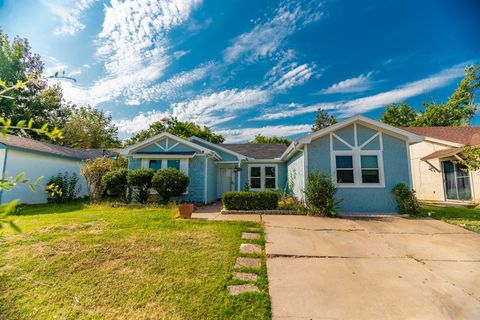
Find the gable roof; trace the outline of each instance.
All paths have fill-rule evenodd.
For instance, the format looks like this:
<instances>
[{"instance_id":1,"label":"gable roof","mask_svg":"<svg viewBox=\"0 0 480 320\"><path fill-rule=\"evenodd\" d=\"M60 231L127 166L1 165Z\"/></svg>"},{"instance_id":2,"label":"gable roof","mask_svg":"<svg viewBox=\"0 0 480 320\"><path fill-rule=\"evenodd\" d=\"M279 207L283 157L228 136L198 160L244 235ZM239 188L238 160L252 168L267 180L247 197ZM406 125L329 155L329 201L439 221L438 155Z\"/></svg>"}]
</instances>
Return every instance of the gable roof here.
<instances>
[{"instance_id":1,"label":"gable roof","mask_svg":"<svg viewBox=\"0 0 480 320\"><path fill-rule=\"evenodd\" d=\"M222 158L214 151L204 147L200 145L185 139L183 139L167 132L163 132L143 141L137 143L126 148L121 151L121 154L126 156L130 155L140 148L153 144L158 141L164 138L168 138L178 142L194 149L202 152L207 154L211 154L220 159Z\"/></svg>"},{"instance_id":2,"label":"gable roof","mask_svg":"<svg viewBox=\"0 0 480 320\"><path fill-rule=\"evenodd\" d=\"M245 156L249 158L260 159L271 159L280 158L287 148L285 144L282 143L266 144L246 143L244 144L218 144L222 147L237 153Z\"/></svg>"},{"instance_id":3,"label":"gable roof","mask_svg":"<svg viewBox=\"0 0 480 320\"><path fill-rule=\"evenodd\" d=\"M84 160L97 158L118 153L118 150L114 149L76 149L60 146L45 142L42 142L27 138L13 135L7 135L7 138L0 136L0 143L10 147L38 152L76 159Z\"/></svg>"},{"instance_id":4,"label":"gable roof","mask_svg":"<svg viewBox=\"0 0 480 320\"><path fill-rule=\"evenodd\" d=\"M200 142L212 148L216 148L216 149L230 154L235 156L239 159L243 159L247 157L244 155L231 150L224 147L223 148L221 144L216 144L205 140L196 136L193 136L187 139L190 141L194 140L195 141Z\"/></svg>"},{"instance_id":5,"label":"gable roof","mask_svg":"<svg viewBox=\"0 0 480 320\"><path fill-rule=\"evenodd\" d=\"M402 128L405 130L415 134L437 139L451 142L466 145L476 145L480 144L480 126L463 126L461 127L412 127Z\"/></svg>"}]
</instances>

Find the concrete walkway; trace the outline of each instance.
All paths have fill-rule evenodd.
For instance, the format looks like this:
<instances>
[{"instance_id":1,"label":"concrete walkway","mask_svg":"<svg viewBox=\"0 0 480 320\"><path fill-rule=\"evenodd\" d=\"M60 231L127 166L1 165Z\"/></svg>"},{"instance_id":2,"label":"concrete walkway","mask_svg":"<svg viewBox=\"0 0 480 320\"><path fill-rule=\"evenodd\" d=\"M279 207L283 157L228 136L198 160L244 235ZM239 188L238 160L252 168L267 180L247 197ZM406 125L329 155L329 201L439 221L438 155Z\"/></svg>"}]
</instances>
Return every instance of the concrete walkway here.
<instances>
[{"instance_id":1,"label":"concrete walkway","mask_svg":"<svg viewBox=\"0 0 480 320\"><path fill-rule=\"evenodd\" d=\"M263 216L267 234L267 266L274 319L480 319L480 235L436 220L409 220L401 218L355 219L338 219L297 216Z\"/></svg>"},{"instance_id":2,"label":"concrete walkway","mask_svg":"<svg viewBox=\"0 0 480 320\"><path fill-rule=\"evenodd\" d=\"M199 207L192 215L192 219L201 220L229 220L236 221L234 220L261 222L261 216L256 214L236 215L223 215L220 213L222 206L220 202L218 202L213 204L205 206Z\"/></svg>"}]
</instances>

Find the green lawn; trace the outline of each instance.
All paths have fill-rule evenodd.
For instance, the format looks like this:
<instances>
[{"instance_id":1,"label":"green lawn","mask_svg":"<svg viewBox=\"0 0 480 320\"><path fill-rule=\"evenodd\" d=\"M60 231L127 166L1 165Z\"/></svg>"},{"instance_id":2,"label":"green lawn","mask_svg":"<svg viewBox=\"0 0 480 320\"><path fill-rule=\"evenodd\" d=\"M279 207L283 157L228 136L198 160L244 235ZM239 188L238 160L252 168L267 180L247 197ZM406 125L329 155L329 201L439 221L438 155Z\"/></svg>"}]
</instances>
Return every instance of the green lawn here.
<instances>
[{"instance_id":1,"label":"green lawn","mask_svg":"<svg viewBox=\"0 0 480 320\"><path fill-rule=\"evenodd\" d=\"M21 216L13 217L23 231L18 235L7 229L3 231L0 259L0 319L252 319L269 319L271 315L265 264L260 271L259 287L262 293L250 293L232 297L227 293L226 286L238 282L231 279L235 259L238 254L242 229L256 224L245 222L227 222L189 221L175 219L175 210L158 208L137 209L115 208L77 204L65 206L35 206L23 208Z\"/></svg>"},{"instance_id":2,"label":"green lawn","mask_svg":"<svg viewBox=\"0 0 480 320\"><path fill-rule=\"evenodd\" d=\"M430 211L432 218L433 218L464 227L465 228L476 232L480 232L480 209L476 208L468 208L446 207L437 206L429 205L421 205L421 216L427 216Z\"/></svg>"}]
</instances>

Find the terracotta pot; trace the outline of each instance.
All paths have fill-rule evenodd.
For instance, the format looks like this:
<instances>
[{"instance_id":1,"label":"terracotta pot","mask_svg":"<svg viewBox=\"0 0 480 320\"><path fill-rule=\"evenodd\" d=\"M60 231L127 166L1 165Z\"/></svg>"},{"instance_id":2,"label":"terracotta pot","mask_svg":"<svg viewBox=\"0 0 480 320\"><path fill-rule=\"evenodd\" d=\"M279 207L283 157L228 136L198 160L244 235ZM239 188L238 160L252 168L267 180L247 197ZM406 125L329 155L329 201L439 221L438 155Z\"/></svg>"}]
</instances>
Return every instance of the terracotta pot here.
<instances>
[{"instance_id":1,"label":"terracotta pot","mask_svg":"<svg viewBox=\"0 0 480 320\"><path fill-rule=\"evenodd\" d=\"M182 218L187 219L191 218L193 212L194 206L193 204L182 204L178 205L179 212L179 216Z\"/></svg>"}]
</instances>

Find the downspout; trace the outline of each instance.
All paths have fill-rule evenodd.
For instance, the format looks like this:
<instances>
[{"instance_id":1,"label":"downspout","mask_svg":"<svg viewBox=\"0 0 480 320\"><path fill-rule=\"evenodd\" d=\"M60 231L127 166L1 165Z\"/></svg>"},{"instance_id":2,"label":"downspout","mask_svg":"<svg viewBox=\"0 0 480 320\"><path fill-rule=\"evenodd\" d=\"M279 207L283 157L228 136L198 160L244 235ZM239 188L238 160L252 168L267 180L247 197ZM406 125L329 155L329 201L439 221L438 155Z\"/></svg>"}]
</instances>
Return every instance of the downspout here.
<instances>
[{"instance_id":1,"label":"downspout","mask_svg":"<svg viewBox=\"0 0 480 320\"><path fill-rule=\"evenodd\" d=\"M240 183L241 171L240 173L241 165L241 160L239 160L238 163L239 170L237 172L237 191L240 191L241 189Z\"/></svg>"}]
</instances>

